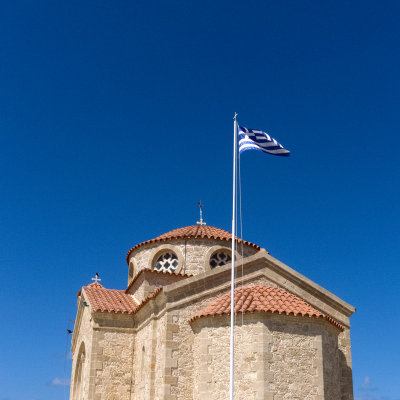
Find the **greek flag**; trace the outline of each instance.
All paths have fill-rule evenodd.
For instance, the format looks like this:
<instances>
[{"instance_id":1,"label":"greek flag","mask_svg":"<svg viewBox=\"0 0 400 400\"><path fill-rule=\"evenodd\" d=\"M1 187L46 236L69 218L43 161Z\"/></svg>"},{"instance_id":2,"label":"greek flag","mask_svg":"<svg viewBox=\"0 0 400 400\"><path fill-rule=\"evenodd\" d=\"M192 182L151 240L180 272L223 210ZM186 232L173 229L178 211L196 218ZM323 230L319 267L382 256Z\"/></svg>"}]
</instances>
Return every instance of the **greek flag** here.
<instances>
[{"instance_id":1,"label":"greek flag","mask_svg":"<svg viewBox=\"0 0 400 400\"><path fill-rule=\"evenodd\" d=\"M239 134L239 154L247 150L257 150L279 156L289 156L291 152L287 150L280 144L266 133L259 130L255 130L242 127L238 127L239 129L238 136Z\"/></svg>"}]
</instances>

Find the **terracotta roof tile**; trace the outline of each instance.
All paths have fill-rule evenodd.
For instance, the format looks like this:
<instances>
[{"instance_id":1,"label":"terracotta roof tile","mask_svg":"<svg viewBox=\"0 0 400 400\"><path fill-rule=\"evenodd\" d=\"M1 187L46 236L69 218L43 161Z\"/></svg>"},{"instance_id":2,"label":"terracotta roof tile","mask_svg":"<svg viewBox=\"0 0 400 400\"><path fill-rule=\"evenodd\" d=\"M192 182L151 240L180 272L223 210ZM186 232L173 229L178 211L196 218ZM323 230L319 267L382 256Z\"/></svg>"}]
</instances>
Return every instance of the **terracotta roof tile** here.
<instances>
[{"instance_id":1,"label":"terracotta roof tile","mask_svg":"<svg viewBox=\"0 0 400 400\"><path fill-rule=\"evenodd\" d=\"M189 238L204 238L222 240L228 241L232 239L232 234L227 231L215 227L204 225L194 225L176 229L161 235L153 239L151 239L136 245L129 250L126 257L127 262L129 263L129 256L131 252L144 245L153 243L160 242L172 239ZM251 246L258 250L260 250L259 246L249 242L243 240L243 243L247 245ZM238 242L241 243L242 241L241 239L237 238Z\"/></svg>"},{"instance_id":2,"label":"terracotta roof tile","mask_svg":"<svg viewBox=\"0 0 400 400\"><path fill-rule=\"evenodd\" d=\"M154 292L142 300L139 305L130 294L126 294L124 290L107 289L98 283L94 283L82 288L89 302L92 307L93 311L109 312L133 314L137 312L147 303L152 299L153 299L162 291L162 287L157 288Z\"/></svg>"},{"instance_id":3,"label":"terracotta roof tile","mask_svg":"<svg viewBox=\"0 0 400 400\"><path fill-rule=\"evenodd\" d=\"M104 288L101 284L97 282L94 282L90 284L86 287L91 288Z\"/></svg>"},{"instance_id":4,"label":"terracotta roof tile","mask_svg":"<svg viewBox=\"0 0 400 400\"><path fill-rule=\"evenodd\" d=\"M94 311L103 311L111 312L132 314L139 304L134 300L132 296L125 294L125 290L106 289L101 285L97 283L93 283L83 288L84 292L87 296L88 300Z\"/></svg>"},{"instance_id":5,"label":"terracotta roof tile","mask_svg":"<svg viewBox=\"0 0 400 400\"><path fill-rule=\"evenodd\" d=\"M259 311L298 316L318 318L324 318L343 331L344 328L332 318L321 313L300 298L281 289L264 286L252 286L235 290L235 313L243 313ZM226 293L217 299L212 303L190 319L190 322L202 317L230 314L231 300L231 293Z\"/></svg>"},{"instance_id":6,"label":"terracotta roof tile","mask_svg":"<svg viewBox=\"0 0 400 400\"><path fill-rule=\"evenodd\" d=\"M90 284L86 287L93 288L93 287L96 288L105 288L102 285L97 282L94 282ZM77 297L78 299L82 292L82 289L80 289L77 294Z\"/></svg>"}]
</instances>

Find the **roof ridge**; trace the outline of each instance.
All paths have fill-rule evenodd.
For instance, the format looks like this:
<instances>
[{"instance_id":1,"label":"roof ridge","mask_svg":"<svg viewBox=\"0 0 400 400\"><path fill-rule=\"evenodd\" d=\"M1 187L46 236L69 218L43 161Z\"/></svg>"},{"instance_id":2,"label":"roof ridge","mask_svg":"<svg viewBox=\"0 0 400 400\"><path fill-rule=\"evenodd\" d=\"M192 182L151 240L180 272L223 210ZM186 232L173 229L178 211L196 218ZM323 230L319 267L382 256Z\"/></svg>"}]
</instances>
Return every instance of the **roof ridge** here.
<instances>
[{"instance_id":1,"label":"roof ridge","mask_svg":"<svg viewBox=\"0 0 400 400\"><path fill-rule=\"evenodd\" d=\"M97 282L93 282L89 284L85 287L93 287L100 288L104 288L104 286Z\"/></svg>"}]
</instances>

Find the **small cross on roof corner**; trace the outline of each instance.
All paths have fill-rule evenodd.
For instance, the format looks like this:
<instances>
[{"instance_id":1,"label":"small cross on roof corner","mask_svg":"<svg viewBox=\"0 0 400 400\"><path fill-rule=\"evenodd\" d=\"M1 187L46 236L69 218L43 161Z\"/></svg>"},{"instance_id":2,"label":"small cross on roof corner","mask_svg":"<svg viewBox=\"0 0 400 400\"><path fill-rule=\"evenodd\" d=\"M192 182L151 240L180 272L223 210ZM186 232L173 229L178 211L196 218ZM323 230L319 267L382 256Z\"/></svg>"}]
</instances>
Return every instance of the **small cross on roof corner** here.
<instances>
[{"instance_id":1,"label":"small cross on roof corner","mask_svg":"<svg viewBox=\"0 0 400 400\"><path fill-rule=\"evenodd\" d=\"M102 280L99 278L99 276L98 272L96 272L95 277L96 278L91 278L94 283L97 283Z\"/></svg>"},{"instance_id":2,"label":"small cross on roof corner","mask_svg":"<svg viewBox=\"0 0 400 400\"><path fill-rule=\"evenodd\" d=\"M201 199L198 204L200 211L200 221L197 222L197 225L205 225L207 224L203 221L202 214L202 210L203 204L201 203Z\"/></svg>"}]
</instances>

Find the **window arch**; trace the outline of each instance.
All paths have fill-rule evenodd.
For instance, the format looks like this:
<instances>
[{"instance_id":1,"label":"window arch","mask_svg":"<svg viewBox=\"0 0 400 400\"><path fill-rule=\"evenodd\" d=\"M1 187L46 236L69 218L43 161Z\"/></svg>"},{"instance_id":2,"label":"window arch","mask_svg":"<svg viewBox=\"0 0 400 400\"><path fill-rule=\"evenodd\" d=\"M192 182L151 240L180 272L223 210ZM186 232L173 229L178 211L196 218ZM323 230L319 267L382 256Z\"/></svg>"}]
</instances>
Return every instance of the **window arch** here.
<instances>
[{"instance_id":1,"label":"window arch","mask_svg":"<svg viewBox=\"0 0 400 400\"><path fill-rule=\"evenodd\" d=\"M85 369L86 361L86 357L85 346L84 342L82 342L79 349L78 355L76 359L76 362L74 378L74 384L72 400L84 400L85 392L85 386L86 384L85 379L86 367Z\"/></svg>"},{"instance_id":2,"label":"window arch","mask_svg":"<svg viewBox=\"0 0 400 400\"><path fill-rule=\"evenodd\" d=\"M178 256L172 251L168 250L163 252L156 258L154 265L154 270L160 271L163 272L171 272L171 273L176 271L179 265Z\"/></svg>"},{"instance_id":3,"label":"window arch","mask_svg":"<svg viewBox=\"0 0 400 400\"><path fill-rule=\"evenodd\" d=\"M178 274L184 266L184 258L180 248L172 244L169 243L155 246L152 250L149 256L149 266L155 271L166 272ZM169 254L169 257L166 255Z\"/></svg>"},{"instance_id":4,"label":"window arch","mask_svg":"<svg viewBox=\"0 0 400 400\"><path fill-rule=\"evenodd\" d=\"M227 264L231 262L231 255L229 251L224 249L220 249L215 252L212 255L209 260L209 264L211 269L213 269L219 266L222 266Z\"/></svg>"}]
</instances>

